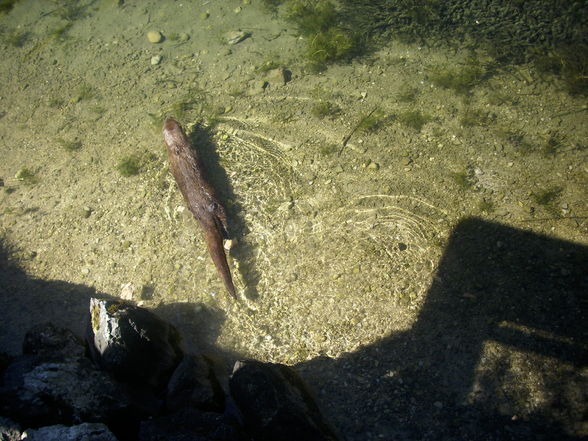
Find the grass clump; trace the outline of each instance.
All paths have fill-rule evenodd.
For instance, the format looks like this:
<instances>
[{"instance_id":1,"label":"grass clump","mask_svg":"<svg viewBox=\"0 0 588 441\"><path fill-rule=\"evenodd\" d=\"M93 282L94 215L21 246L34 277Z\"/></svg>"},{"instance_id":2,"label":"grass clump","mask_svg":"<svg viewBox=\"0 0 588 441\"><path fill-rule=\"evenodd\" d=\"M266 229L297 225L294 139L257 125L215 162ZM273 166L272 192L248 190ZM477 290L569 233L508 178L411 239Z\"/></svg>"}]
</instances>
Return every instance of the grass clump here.
<instances>
[{"instance_id":1,"label":"grass clump","mask_svg":"<svg viewBox=\"0 0 588 441\"><path fill-rule=\"evenodd\" d=\"M531 196L534 202L542 206L549 206L553 204L561 195L563 188L557 186L546 189L541 190L537 192L532 192Z\"/></svg>"},{"instance_id":2,"label":"grass clump","mask_svg":"<svg viewBox=\"0 0 588 441\"><path fill-rule=\"evenodd\" d=\"M33 185L37 183L38 179L34 171L26 167L22 167L15 175L15 179L22 182L26 185Z\"/></svg>"},{"instance_id":3,"label":"grass clump","mask_svg":"<svg viewBox=\"0 0 588 441\"><path fill-rule=\"evenodd\" d=\"M403 87L405 88L401 89L397 96L398 101L404 103L410 103L415 102L419 91L417 88L407 87Z\"/></svg>"},{"instance_id":4,"label":"grass clump","mask_svg":"<svg viewBox=\"0 0 588 441\"><path fill-rule=\"evenodd\" d=\"M318 118L333 117L337 115L341 112L341 108L339 106L328 101L321 101L314 104L311 110L312 115Z\"/></svg>"},{"instance_id":5,"label":"grass clump","mask_svg":"<svg viewBox=\"0 0 588 441\"><path fill-rule=\"evenodd\" d=\"M543 144L540 150L542 155L546 157L556 155L563 146L563 142L560 136L556 134L552 134Z\"/></svg>"},{"instance_id":6,"label":"grass clump","mask_svg":"<svg viewBox=\"0 0 588 441\"><path fill-rule=\"evenodd\" d=\"M285 18L295 23L300 34L306 37L308 42L305 52L305 56L313 70L322 70L329 63L351 57L359 52L359 40L355 34L339 26L340 19L339 14L335 6L331 1L323 0L316 2L305 0L294 0L289 2Z\"/></svg>"},{"instance_id":7,"label":"grass clump","mask_svg":"<svg viewBox=\"0 0 588 441\"><path fill-rule=\"evenodd\" d=\"M414 111L409 111L402 113L398 115L398 121L403 125L411 128L419 132L423 126L432 120L431 117L422 113L418 110Z\"/></svg>"},{"instance_id":8,"label":"grass clump","mask_svg":"<svg viewBox=\"0 0 588 441\"><path fill-rule=\"evenodd\" d=\"M81 141L77 140L67 141L61 138L60 137L57 141L59 145L67 151L70 152L78 151L82 148L82 144Z\"/></svg>"},{"instance_id":9,"label":"grass clump","mask_svg":"<svg viewBox=\"0 0 588 441\"><path fill-rule=\"evenodd\" d=\"M450 89L459 94L466 95L483 80L487 72L485 68L475 59L469 59L463 67L459 68L442 69L430 74L430 78L434 85L447 89Z\"/></svg>"},{"instance_id":10,"label":"grass clump","mask_svg":"<svg viewBox=\"0 0 588 441\"><path fill-rule=\"evenodd\" d=\"M145 152L141 154L139 153L134 153L124 157L120 160L116 167L116 168L122 176L127 177L138 175L148 164L156 159L156 154L149 152Z\"/></svg>"},{"instance_id":11,"label":"grass clump","mask_svg":"<svg viewBox=\"0 0 588 441\"><path fill-rule=\"evenodd\" d=\"M462 116L461 115L460 122L463 127L467 127L480 126L485 125L493 121L494 118L488 113L480 110L472 109L468 108Z\"/></svg>"},{"instance_id":12,"label":"grass clump","mask_svg":"<svg viewBox=\"0 0 588 441\"><path fill-rule=\"evenodd\" d=\"M450 173L450 177L459 188L464 191L469 189L473 186L473 182L471 174L468 170L461 170L463 171L454 172Z\"/></svg>"},{"instance_id":13,"label":"grass clump","mask_svg":"<svg viewBox=\"0 0 588 441\"><path fill-rule=\"evenodd\" d=\"M357 126L357 130L361 132L368 133L374 132L378 130L387 122L390 117L383 110L379 109L374 109L371 113L364 116Z\"/></svg>"}]
</instances>

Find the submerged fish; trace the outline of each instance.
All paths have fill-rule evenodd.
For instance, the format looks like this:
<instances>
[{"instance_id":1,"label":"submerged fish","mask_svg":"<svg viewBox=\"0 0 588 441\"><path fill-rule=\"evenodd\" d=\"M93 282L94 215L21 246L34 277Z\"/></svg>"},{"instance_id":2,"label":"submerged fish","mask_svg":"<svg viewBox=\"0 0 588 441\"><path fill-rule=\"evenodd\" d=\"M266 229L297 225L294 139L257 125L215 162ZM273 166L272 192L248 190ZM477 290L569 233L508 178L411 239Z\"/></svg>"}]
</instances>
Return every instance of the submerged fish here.
<instances>
[{"instance_id":1,"label":"submerged fish","mask_svg":"<svg viewBox=\"0 0 588 441\"><path fill-rule=\"evenodd\" d=\"M214 189L204 175L202 163L181 126L175 119L169 118L164 121L163 134L167 148L171 171L190 211L199 222L204 231L209 252L227 290L233 297L237 298L223 246L223 239L228 239L228 233L225 209L216 197Z\"/></svg>"}]
</instances>

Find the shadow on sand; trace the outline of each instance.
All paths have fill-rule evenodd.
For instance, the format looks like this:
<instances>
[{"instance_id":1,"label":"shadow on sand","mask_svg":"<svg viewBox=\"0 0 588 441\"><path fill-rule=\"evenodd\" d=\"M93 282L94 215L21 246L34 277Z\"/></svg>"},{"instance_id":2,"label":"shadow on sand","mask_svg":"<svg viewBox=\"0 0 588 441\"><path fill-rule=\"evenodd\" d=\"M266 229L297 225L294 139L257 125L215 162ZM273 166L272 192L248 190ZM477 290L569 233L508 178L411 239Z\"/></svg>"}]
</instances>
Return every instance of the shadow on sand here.
<instances>
[{"instance_id":1,"label":"shadow on sand","mask_svg":"<svg viewBox=\"0 0 588 441\"><path fill-rule=\"evenodd\" d=\"M452 233L424 305L413 327L409 330L391 335L338 359L318 358L296 366L318 393L320 402L333 422L349 440L535 440L539 439L578 440L588 434L588 341L587 336L588 248L474 218L461 222ZM4 246L0 258L0 351L18 353L25 331L40 321L49 321L82 334L90 296L109 297L88 287L61 282L31 279L10 262ZM154 311L178 327L186 340L211 350L224 320L219 313L187 304L166 306Z\"/></svg>"}]
</instances>

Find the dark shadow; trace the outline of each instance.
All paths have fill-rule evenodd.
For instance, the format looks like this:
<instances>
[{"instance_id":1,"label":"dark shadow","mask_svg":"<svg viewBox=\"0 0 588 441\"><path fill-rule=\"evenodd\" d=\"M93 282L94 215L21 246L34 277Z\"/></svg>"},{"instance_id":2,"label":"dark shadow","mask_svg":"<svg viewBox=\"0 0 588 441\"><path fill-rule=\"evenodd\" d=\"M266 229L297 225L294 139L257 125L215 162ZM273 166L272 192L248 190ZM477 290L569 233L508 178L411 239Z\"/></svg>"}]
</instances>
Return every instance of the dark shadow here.
<instances>
[{"instance_id":1,"label":"dark shadow","mask_svg":"<svg viewBox=\"0 0 588 441\"><path fill-rule=\"evenodd\" d=\"M56 280L48 281L34 278L24 272L12 257L14 251L4 238L0 236L0 353L6 353L13 356L21 354L22 344L26 332L37 324L49 322L59 327L71 329L79 337L85 336L89 318L90 297L111 300L118 297L97 291L93 287ZM198 353L202 352L221 355L225 358L235 360L238 356L220 351L214 346L225 318L223 313L203 306L186 303L180 303L160 306L152 312L176 326L180 330L185 350L190 353Z\"/></svg>"},{"instance_id":2,"label":"dark shadow","mask_svg":"<svg viewBox=\"0 0 588 441\"><path fill-rule=\"evenodd\" d=\"M236 258L240 264L239 272L246 284L244 295L252 300L260 297L256 286L261 277L258 271L255 258L257 254L252 245L241 240L247 234L248 230L246 223L242 215L242 209L232 188L225 170L219 164L219 158L213 140L213 130L198 125L189 135L192 146L197 146L197 153L203 163L207 178L217 191L220 200L227 212L230 238L237 239L236 244L229 253ZM229 205L227 201L233 201Z\"/></svg>"},{"instance_id":3,"label":"dark shadow","mask_svg":"<svg viewBox=\"0 0 588 441\"><path fill-rule=\"evenodd\" d=\"M378 342L339 359L316 359L299 366L304 375L321 393L320 398L334 421L352 439L433 439L437 440L580 439L567 430L585 421L587 408L586 379L579 372L588 365L587 313L588 287L588 248L478 219L469 219L460 223L451 236L424 305L413 327L409 330L391 335ZM536 388L534 396L543 397L531 406L528 387Z\"/></svg>"},{"instance_id":4,"label":"dark shadow","mask_svg":"<svg viewBox=\"0 0 588 441\"><path fill-rule=\"evenodd\" d=\"M316 392L327 415L348 441L403 440L581 440L586 433L588 344L588 247L473 218L461 222L452 233L423 307L412 328L389 336L338 359L318 358L296 366ZM90 296L106 296L86 286L31 279L9 261L5 243L0 243L0 305L3 319L0 323L0 351L19 352L24 333L34 324L47 321L69 328L81 336ZM177 326L192 352L213 349L224 318L222 312L191 304L161 306L155 312ZM238 354L223 354L217 349L217 354L234 359Z\"/></svg>"}]
</instances>

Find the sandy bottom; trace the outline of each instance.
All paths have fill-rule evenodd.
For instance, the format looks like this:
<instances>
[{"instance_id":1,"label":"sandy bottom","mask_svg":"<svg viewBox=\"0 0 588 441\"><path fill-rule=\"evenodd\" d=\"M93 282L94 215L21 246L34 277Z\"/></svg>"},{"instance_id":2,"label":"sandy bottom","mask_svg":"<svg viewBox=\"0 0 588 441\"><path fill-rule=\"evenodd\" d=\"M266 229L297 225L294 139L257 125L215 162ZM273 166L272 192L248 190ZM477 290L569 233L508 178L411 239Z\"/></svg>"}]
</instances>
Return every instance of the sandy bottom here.
<instances>
[{"instance_id":1,"label":"sandy bottom","mask_svg":"<svg viewBox=\"0 0 588 441\"><path fill-rule=\"evenodd\" d=\"M67 21L52 2L20 1L12 12L0 18L2 30L0 112L0 234L18 267L4 267L0 301L0 349L18 354L23 334L33 324L46 320L82 332L90 295L128 298L154 310L179 326L188 348L214 350L230 358L249 357L297 366L315 389L330 418L348 439L478 439L476 433L534 439L536 429L573 438L586 435L586 263L588 236L587 101L567 95L556 79L544 79L527 65L495 70L466 97L432 84L431 73L466 65L472 53L391 43L364 57L316 74L303 69L303 44L293 27L254 4L231 1L90 2L78 19ZM168 168L160 127L165 116L175 116L192 132L228 210L234 241L230 264L243 301L237 304L228 296L206 250L199 227L186 210ZM124 177L117 166L131 154L141 166L138 175ZM356 127L373 110L382 124L369 132ZM427 120L420 130L407 124L405 114L418 110ZM285 85L279 72L263 70L272 61L292 73ZM237 44L228 44L229 33L241 30L251 35ZM158 44L148 42L148 31L161 31L166 40ZM319 103L330 103L335 111L325 117L317 113ZM484 63L492 63L484 54L473 54Z\"/></svg>"}]
</instances>

